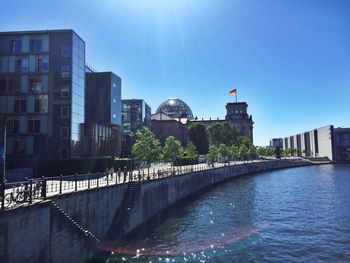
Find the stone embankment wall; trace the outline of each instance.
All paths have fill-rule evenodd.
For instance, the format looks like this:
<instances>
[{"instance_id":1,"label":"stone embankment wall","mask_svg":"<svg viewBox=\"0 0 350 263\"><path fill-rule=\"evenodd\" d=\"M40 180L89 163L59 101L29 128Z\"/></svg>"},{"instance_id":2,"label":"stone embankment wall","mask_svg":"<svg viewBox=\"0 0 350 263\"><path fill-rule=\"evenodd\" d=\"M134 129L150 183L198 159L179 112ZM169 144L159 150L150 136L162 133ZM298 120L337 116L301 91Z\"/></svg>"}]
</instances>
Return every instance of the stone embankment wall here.
<instances>
[{"instance_id":1,"label":"stone embankment wall","mask_svg":"<svg viewBox=\"0 0 350 263\"><path fill-rule=\"evenodd\" d=\"M56 196L49 200L39 203L0 212L0 262L83 262L92 257L93 248L105 239L112 230L111 226L118 224L115 219L121 219L116 215L121 212L122 202L129 186L122 184L93 189ZM177 202L195 193L222 181L241 175L276 169L309 165L311 163L304 161L272 161L266 162L235 165L195 172L188 174L153 180L141 183L126 222L123 223L122 234L130 233L163 210L173 205Z\"/></svg>"}]
</instances>

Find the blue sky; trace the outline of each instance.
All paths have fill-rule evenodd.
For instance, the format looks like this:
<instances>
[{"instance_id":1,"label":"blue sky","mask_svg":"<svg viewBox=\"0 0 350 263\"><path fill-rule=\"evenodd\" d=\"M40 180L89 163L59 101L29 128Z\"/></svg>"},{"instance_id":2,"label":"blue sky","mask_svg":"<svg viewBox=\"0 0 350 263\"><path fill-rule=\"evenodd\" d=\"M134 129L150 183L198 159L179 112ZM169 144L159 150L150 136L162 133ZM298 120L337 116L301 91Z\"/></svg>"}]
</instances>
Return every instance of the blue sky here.
<instances>
[{"instance_id":1,"label":"blue sky","mask_svg":"<svg viewBox=\"0 0 350 263\"><path fill-rule=\"evenodd\" d=\"M155 110L160 103L168 98L181 98L187 103L198 118L223 118L225 114L225 104L235 99L227 93L234 88L238 89L238 101L247 101L249 113L253 115L255 145L267 145L270 138L286 136L330 124L350 127L350 1L332 0L180 0L173 1L159 0L97 0L91 1L83 0L43 0L9 1L1 0L0 31L73 28L86 42L87 62L100 71L113 71L122 78L122 98L143 98Z\"/></svg>"}]
</instances>

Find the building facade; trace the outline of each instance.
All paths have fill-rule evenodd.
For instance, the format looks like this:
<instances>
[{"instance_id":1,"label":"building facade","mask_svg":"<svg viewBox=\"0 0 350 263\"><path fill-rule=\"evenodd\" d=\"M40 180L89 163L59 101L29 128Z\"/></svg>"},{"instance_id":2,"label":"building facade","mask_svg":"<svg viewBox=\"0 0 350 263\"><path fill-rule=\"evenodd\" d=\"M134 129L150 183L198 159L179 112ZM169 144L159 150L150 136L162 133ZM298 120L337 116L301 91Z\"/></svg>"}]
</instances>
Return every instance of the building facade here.
<instances>
[{"instance_id":1,"label":"building facade","mask_svg":"<svg viewBox=\"0 0 350 263\"><path fill-rule=\"evenodd\" d=\"M130 133L134 134L140 129L145 126L151 128L151 109L149 105L145 101L141 99L128 99L126 100L122 100L122 129L124 133Z\"/></svg>"},{"instance_id":2,"label":"building facade","mask_svg":"<svg viewBox=\"0 0 350 263\"><path fill-rule=\"evenodd\" d=\"M187 145L188 139L188 132L187 125L181 122L180 119L174 119L163 113L159 113L152 115L152 120L151 124L152 128L152 131L162 144L164 144L167 137L172 136L179 140L183 146Z\"/></svg>"},{"instance_id":3,"label":"building facade","mask_svg":"<svg viewBox=\"0 0 350 263\"><path fill-rule=\"evenodd\" d=\"M85 108L86 123L81 125L82 133L82 138L83 142L82 155L88 157L119 156L121 152L121 78L111 72L92 72L90 69L86 74L86 85Z\"/></svg>"},{"instance_id":4,"label":"building facade","mask_svg":"<svg viewBox=\"0 0 350 263\"><path fill-rule=\"evenodd\" d=\"M272 138L270 141L270 142L269 146L275 148L280 147L278 148L283 148L283 139L281 138Z\"/></svg>"},{"instance_id":5,"label":"building facade","mask_svg":"<svg viewBox=\"0 0 350 263\"><path fill-rule=\"evenodd\" d=\"M167 99L167 100L160 104L155 113L157 114L160 113L166 114L168 116L175 119L180 119L178 118L184 117L190 120L194 119L192 111L188 105L183 101L180 99Z\"/></svg>"},{"instance_id":6,"label":"building facade","mask_svg":"<svg viewBox=\"0 0 350 263\"><path fill-rule=\"evenodd\" d=\"M79 158L81 154L81 135L80 124L85 122L84 110L85 106L85 92L84 88L85 80L85 42L72 30L45 30L39 31L7 32L0 33L0 112L1 120L7 127L7 158L21 160L44 159L60 159Z\"/></svg>"},{"instance_id":7,"label":"building facade","mask_svg":"<svg viewBox=\"0 0 350 263\"><path fill-rule=\"evenodd\" d=\"M203 120L205 119L200 120L196 118L187 122L188 126L192 123L198 122L202 124L207 127L215 123L223 123L227 122L232 124L237 127L239 131L241 136L244 136L248 138L253 142L253 125L254 123L252 119L252 115L248 115L247 111L248 105L246 102L239 102L235 103L226 103L226 114L225 119L216 119Z\"/></svg>"},{"instance_id":8,"label":"building facade","mask_svg":"<svg viewBox=\"0 0 350 263\"><path fill-rule=\"evenodd\" d=\"M135 135L138 130L144 127L151 128L151 109L149 105L145 101L141 99L127 99L122 101L122 114L121 112L122 130L121 143L122 153L121 151L122 156L131 156L131 148L135 141Z\"/></svg>"},{"instance_id":9,"label":"building facade","mask_svg":"<svg viewBox=\"0 0 350 263\"><path fill-rule=\"evenodd\" d=\"M291 136L283 138L282 140L284 149L291 148L297 149L301 152L302 156L309 157L326 157L330 160L334 162L350 162L350 128L334 128L332 124L327 126L323 127Z\"/></svg>"}]
</instances>

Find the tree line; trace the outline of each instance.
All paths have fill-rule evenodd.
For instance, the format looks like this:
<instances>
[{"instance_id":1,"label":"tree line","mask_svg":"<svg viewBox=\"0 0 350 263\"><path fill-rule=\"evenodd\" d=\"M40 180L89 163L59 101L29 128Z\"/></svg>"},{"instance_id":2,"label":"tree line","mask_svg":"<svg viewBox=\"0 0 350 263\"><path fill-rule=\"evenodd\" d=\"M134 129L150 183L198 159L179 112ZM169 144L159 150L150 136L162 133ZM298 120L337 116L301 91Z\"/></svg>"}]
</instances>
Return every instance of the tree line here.
<instances>
[{"instance_id":1,"label":"tree line","mask_svg":"<svg viewBox=\"0 0 350 263\"><path fill-rule=\"evenodd\" d=\"M186 146L182 145L180 141L173 136L169 136L166 140L163 146L153 133L146 127L143 128L136 133L136 141L132 148L133 159L138 162L144 162L148 164L158 161L162 161L175 163L180 160L185 160L193 162L197 160L199 155L205 155L209 162L214 162L218 160L226 161L232 159L246 160L247 159L253 159L259 156L275 156L275 148L263 147L256 147L249 138L240 135L238 128L230 123L225 122L223 123L215 123L206 128L202 123L194 123L189 126L188 131L188 136L189 140ZM285 149L282 153L284 156L297 154L297 149Z\"/></svg>"}]
</instances>

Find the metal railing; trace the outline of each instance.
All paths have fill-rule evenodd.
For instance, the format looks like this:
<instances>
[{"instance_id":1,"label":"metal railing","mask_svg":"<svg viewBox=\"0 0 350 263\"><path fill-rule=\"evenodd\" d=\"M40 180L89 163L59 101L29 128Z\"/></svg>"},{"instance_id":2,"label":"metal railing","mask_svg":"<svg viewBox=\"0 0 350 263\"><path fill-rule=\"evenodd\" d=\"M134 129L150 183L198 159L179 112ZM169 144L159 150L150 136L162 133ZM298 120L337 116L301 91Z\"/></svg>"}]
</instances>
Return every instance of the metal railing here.
<instances>
[{"instance_id":1,"label":"metal railing","mask_svg":"<svg viewBox=\"0 0 350 263\"><path fill-rule=\"evenodd\" d=\"M10 183L4 183L0 185L0 198L1 210L13 208L22 205L45 200L53 196L63 194L91 189L112 186L110 185L122 184L134 181L139 182L153 180L190 173L228 166L240 165L249 163L260 162L269 162L273 160L254 160L250 161L245 161L225 163L205 164L207 163L183 166L174 166L156 169L150 169L148 168L130 171L126 169L99 173L78 174L65 176L47 177L28 179L22 182Z\"/></svg>"}]
</instances>

